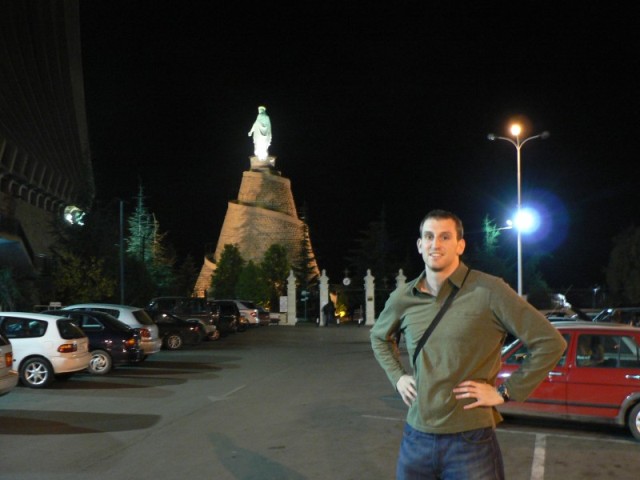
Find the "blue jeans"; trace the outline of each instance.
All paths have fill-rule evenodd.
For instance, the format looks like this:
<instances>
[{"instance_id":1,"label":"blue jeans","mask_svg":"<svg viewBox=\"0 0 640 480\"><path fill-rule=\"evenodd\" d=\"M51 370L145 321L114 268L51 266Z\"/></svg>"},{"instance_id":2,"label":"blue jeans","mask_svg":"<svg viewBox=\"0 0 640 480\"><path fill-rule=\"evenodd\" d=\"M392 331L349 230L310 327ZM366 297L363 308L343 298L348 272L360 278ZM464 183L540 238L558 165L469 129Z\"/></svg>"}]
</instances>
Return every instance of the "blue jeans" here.
<instances>
[{"instance_id":1,"label":"blue jeans","mask_svg":"<svg viewBox=\"0 0 640 480\"><path fill-rule=\"evenodd\" d=\"M397 466L396 475L397 480L425 480L429 479L454 480L504 480L504 470L501 451L494 430L490 427L452 434L430 434L419 431L406 424L405 425Z\"/></svg>"}]
</instances>

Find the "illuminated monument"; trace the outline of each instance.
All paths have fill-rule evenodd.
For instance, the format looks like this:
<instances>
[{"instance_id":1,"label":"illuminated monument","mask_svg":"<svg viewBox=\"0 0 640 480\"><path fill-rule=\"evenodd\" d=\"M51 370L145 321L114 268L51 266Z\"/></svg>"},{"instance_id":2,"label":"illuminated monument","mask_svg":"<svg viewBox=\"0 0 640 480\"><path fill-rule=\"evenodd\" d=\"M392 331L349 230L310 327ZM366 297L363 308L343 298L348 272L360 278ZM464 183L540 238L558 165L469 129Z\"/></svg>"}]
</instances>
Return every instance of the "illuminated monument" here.
<instances>
[{"instance_id":1,"label":"illuminated monument","mask_svg":"<svg viewBox=\"0 0 640 480\"><path fill-rule=\"evenodd\" d=\"M298 216L291 189L291 182L275 169L276 156L269 156L268 151L272 139L271 123L265 107L260 106L257 118L248 134L253 137L255 155L250 157L250 170L244 172L237 200L229 201L227 211L214 253L206 256L198 279L194 289L194 294L201 297L206 296L218 261L225 245L236 244L245 262L251 260L257 264L262 260L264 254L271 245L279 244L285 247L290 256L289 261L294 266L307 259L312 276L318 276L319 272L305 223Z\"/></svg>"}]
</instances>

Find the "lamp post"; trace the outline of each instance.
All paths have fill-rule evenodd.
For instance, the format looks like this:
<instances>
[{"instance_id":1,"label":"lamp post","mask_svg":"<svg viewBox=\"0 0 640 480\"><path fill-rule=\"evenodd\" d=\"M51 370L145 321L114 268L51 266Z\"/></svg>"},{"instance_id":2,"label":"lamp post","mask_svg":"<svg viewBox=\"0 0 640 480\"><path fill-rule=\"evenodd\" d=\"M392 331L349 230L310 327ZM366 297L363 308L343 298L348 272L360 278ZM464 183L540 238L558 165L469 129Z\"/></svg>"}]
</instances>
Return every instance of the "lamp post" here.
<instances>
[{"instance_id":1,"label":"lamp post","mask_svg":"<svg viewBox=\"0 0 640 480\"><path fill-rule=\"evenodd\" d=\"M499 140L503 140L509 142L516 148L517 154L517 209L515 223L517 234L517 287L518 295L523 296L522 265L522 245L521 226L519 224L521 213L521 149L528 141L539 138L544 139L548 138L550 134L546 131L536 135L522 139L520 137L522 130L521 126L516 123L511 126L510 131L514 138L505 137L488 134L487 138L492 141Z\"/></svg>"}]
</instances>

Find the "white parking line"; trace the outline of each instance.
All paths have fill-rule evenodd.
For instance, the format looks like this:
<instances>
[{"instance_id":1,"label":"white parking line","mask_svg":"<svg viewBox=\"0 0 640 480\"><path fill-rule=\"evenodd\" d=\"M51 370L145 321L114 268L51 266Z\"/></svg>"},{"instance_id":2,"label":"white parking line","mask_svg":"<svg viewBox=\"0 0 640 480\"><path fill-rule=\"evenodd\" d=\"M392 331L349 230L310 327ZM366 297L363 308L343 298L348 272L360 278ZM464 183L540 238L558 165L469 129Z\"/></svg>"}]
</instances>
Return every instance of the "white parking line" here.
<instances>
[{"instance_id":1,"label":"white parking line","mask_svg":"<svg viewBox=\"0 0 640 480\"><path fill-rule=\"evenodd\" d=\"M246 385L242 385L242 386L236 388L220 396L208 396L209 400L213 402L219 401L221 400L225 400L233 394L242 389L246 387Z\"/></svg>"},{"instance_id":2,"label":"white parking line","mask_svg":"<svg viewBox=\"0 0 640 480\"><path fill-rule=\"evenodd\" d=\"M639 443L633 440L629 439L630 440L611 438L605 438L596 436L568 434L551 433L553 434L543 434L546 436L550 436L554 438L560 438L591 441L600 442L604 440L608 443L618 443L626 445L634 445L640 447ZM537 434L529 430L521 430L513 428L508 429L498 428L498 432L502 434L513 434L536 435L540 435L542 434Z\"/></svg>"},{"instance_id":3,"label":"white parking line","mask_svg":"<svg viewBox=\"0 0 640 480\"><path fill-rule=\"evenodd\" d=\"M387 417L372 415L362 415L362 417L367 418L380 420L391 421L404 422L406 418L402 417Z\"/></svg>"},{"instance_id":4,"label":"white parking line","mask_svg":"<svg viewBox=\"0 0 640 480\"><path fill-rule=\"evenodd\" d=\"M546 447L546 435L542 434L537 434L536 439L533 456L531 475L531 480L543 480L544 478L545 465Z\"/></svg>"}]
</instances>

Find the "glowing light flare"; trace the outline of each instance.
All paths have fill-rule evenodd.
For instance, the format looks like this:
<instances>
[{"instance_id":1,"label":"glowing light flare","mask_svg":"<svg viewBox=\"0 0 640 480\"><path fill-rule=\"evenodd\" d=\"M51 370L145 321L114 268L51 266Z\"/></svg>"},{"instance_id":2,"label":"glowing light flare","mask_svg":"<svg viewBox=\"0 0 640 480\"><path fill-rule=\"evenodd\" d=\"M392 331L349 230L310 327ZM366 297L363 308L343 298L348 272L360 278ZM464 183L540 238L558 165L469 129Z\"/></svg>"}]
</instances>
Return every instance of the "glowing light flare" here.
<instances>
[{"instance_id":1,"label":"glowing light flare","mask_svg":"<svg viewBox=\"0 0 640 480\"><path fill-rule=\"evenodd\" d=\"M531 208L524 208L515 214L513 223L517 229L524 234L533 233L539 228L540 224L540 217L537 211Z\"/></svg>"},{"instance_id":2,"label":"glowing light flare","mask_svg":"<svg viewBox=\"0 0 640 480\"><path fill-rule=\"evenodd\" d=\"M518 136L519 136L522 131L522 127L518 124L516 123L517 124L513 124L510 129L512 135L517 137Z\"/></svg>"}]
</instances>

